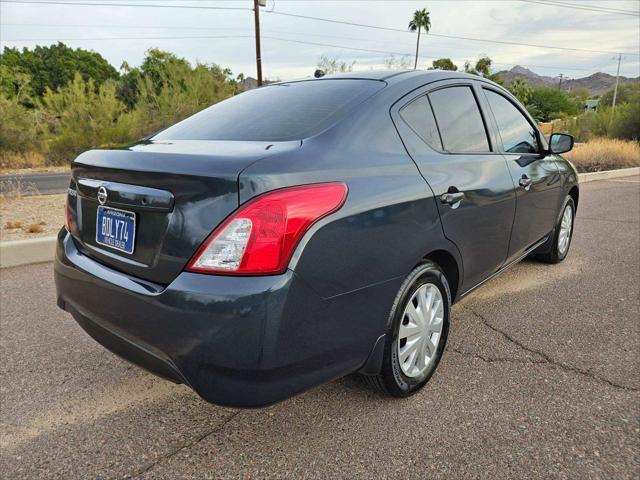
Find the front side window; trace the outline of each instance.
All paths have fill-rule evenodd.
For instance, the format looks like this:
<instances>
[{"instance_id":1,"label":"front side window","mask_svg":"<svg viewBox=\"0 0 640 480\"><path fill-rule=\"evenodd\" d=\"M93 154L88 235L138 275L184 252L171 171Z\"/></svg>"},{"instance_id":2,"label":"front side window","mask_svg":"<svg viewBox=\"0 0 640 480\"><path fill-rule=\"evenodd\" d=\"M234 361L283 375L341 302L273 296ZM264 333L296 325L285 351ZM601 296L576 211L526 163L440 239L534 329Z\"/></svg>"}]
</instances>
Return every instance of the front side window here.
<instances>
[{"instance_id":1,"label":"front side window","mask_svg":"<svg viewBox=\"0 0 640 480\"><path fill-rule=\"evenodd\" d=\"M442 145L433 113L427 97L424 94L401 109L400 114L403 119L416 134L431 147L437 150L443 150Z\"/></svg>"},{"instance_id":2,"label":"front side window","mask_svg":"<svg viewBox=\"0 0 640 480\"><path fill-rule=\"evenodd\" d=\"M472 153L489 152L490 148L484 124L474 95L470 86L458 86L445 88L430 92L429 96L441 135L444 150L451 153Z\"/></svg>"},{"instance_id":3,"label":"front side window","mask_svg":"<svg viewBox=\"0 0 640 480\"><path fill-rule=\"evenodd\" d=\"M485 89L487 99L496 120L499 132L502 139L505 152L518 154L539 153L539 148L536 131L519 110L507 99L503 96L493 91Z\"/></svg>"}]
</instances>

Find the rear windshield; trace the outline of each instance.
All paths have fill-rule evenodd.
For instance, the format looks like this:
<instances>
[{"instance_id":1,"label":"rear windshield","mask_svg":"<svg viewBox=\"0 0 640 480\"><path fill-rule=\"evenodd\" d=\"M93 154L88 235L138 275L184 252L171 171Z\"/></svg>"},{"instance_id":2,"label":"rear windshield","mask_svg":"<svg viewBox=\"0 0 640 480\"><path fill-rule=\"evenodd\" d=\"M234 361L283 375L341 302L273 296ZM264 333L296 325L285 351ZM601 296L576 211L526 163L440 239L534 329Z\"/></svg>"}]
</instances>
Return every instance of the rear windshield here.
<instances>
[{"instance_id":1,"label":"rear windshield","mask_svg":"<svg viewBox=\"0 0 640 480\"><path fill-rule=\"evenodd\" d=\"M306 81L272 85L248 91L218 103L172 126L156 135L153 140L233 140L256 141L282 141L302 139L320 132L334 123L348 111L382 88L386 84L380 81L347 79L339 80L328 80Z\"/></svg>"}]
</instances>

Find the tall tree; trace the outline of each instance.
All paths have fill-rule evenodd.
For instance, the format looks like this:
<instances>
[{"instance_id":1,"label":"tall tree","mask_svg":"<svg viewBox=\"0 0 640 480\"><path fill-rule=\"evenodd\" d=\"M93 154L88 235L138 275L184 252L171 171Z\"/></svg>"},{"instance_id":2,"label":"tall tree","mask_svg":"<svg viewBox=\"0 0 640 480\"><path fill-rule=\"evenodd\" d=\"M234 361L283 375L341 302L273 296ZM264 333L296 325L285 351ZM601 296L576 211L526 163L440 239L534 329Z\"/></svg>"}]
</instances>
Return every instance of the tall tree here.
<instances>
[{"instance_id":1,"label":"tall tree","mask_svg":"<svg viewBox=\"0 0 640 480\"><path fill-rule=\"evenodd\" d=\"M503 82L500 76L494 73L491 73L492 60L486 56L481 56L476 62L474 66L468 61L466 61L464 66L465 72L470 74L477 75L481 76L495 82L495 83L502 84Z\"/></svg>"},{"instance_id":2,"label":"tall tree","mask_svg":"<svg viewBox=\"0 0 640 480\"><path fill-rule=\"evenodd\" d=\"M419 47L421 30L424 29L426 34L428 33L431 25L430 21L429 12L425 9L420 10L416 10L411 21L409 22L408 29L413 32L417 31L417 36L416 51L415 58L414 69L417 69L417 65L419 52Z\"/></svg>"},{"instance_id":3,"label":"tall tree","mask_svg":"<svg viewBox=\"0 0 640 480\"><path fill-rule=\"evenodd\" d=\"M432 61L432 66L430 69L446 70L451 71L457 71L458 67L453 62L450 58L442 58Z\"/></svg>"},{"instance_id":4,"label":"tall tree","mask_svg":"<svg viewBox=\"0 0 640 480\"><path fill-rule=\"evenodd\" d=\"M25 48L21 51L16 48L5 47L0 56L0 63L8 68L8 72L14 74L27 74L30 78L29 86L31 90L31 94L37 97L42 97L47 88L55 91L73 80L76 73L79 73L84 81L93 80L94 87L98 88L101 84L110 79L117 79L119 75L116 69L112 66L98 53L78 48L74 50L60 42L50 46L37 46L32 50Z\"/></svg>"}]
</instances>

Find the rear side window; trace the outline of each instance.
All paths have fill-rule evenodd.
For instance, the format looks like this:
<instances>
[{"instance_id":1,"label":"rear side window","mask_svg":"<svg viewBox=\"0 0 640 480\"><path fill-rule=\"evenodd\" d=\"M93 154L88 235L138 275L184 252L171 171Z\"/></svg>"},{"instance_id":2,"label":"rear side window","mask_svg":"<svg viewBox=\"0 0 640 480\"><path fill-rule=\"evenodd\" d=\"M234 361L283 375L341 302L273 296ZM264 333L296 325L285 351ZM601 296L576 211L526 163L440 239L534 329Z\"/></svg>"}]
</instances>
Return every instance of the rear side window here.
<instances>
[{"instance_id":1,"label":"rear side window","mask_svg":"<svg viewBox=\"0 0 640 480\"><path fill-rule=\"evenodd\" d=\"M485 90L486 96L497 123L498 129L503 142L504 150L510 153L539 153L539 148L536 131L519 110L507 99L503 96L490 90Z\"/></svg>"},{"instance_id":2,"label":"rear side window","mask_svg":"<svg viewBox=\"0 0 640 480\"><path fill-rule=\"evenodd\" d=\"M386 83L377 81L345 79L341 80L332 80L326 79L272 85L248 91L218 103L155 135L154 140L232 140L255 141L277 141L296 140L308 137L320 132L334 123L347 112L383 87Z\"/></svg>"},{"instance_id":3,"label":"rear side window","mask_svg":"<svg viewBox=\"0 0 640 480\"><path fill-rule=\"evenodd\" d=\"M490 148L485 127L474 95L471 88L467 86L457 86L444 88L430 93L429 95L441 136L444 150L451 153L470 153L489 152Z\"/></svg>"},{"instance_id":4,"label":"rear side window","mask_svg":"<svg viewBox=\"0 0 640 480\"><path fill-rule=\"evenodd\" d=\"M416 134L430 146L438 151L443 149L440 137L431 106L427 97L425 94L402 108L400 114L403 119Z\"/></svg>"}]
</instances>

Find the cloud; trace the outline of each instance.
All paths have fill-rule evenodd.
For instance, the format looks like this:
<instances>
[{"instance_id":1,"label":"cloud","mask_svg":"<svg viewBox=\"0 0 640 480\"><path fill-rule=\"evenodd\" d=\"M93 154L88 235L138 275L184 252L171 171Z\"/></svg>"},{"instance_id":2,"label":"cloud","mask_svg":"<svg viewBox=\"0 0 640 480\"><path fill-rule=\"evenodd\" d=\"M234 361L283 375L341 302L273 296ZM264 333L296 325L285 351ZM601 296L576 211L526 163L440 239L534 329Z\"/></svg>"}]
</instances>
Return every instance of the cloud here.
<instances>
[{"instance_id":1,"label":"cloud","mask_svg":"<svg viewBox=\"0 0 640 480\"><path fill-rule=\"evenodd\" d=\"M236 73L255 76L255 54L253 37L253 16L252 11L165 9L121 7L8 4L0 2L0 45L21 47L52 43L56 39L62 39L70 45L98 51L118 68L123 60L133 65L140 63L146 50L153 47L169 50L193 62L217 63L229 67ZM639 36L637 17L598 13L515 1L434 1L424 2L402 1L388 2L330 1L316 2L275 0L275 4L270 0L267 9L285 12L405 29L414 10L426 6L431 13L432 33L601 50L638 52ZM413 54L416 35L315 21L270 14L263 9L261 17L264 73L267 77L283 79L310 75L321 55L356 61L356 68L369 68L382 65L387 54L347 50L339 46ZM563 51L439 38L427 35L422 41L420 66L426 67L434 57L450 57L459 65L485 54L493 58L499 70L517 64L529 66L538 73L553 76L561 72L575 77L600 69L615 74L616 61L608 54ZM239 6L240 2L219 2L187 0L172 0L164 4ZM628 56L623 63L623 74L638 75L638 56ZM134 39L130 37L171 37L223 35L230 38L170 39ZM605 5L610 8L637 9L637 2L611 1ZM326 46L293 43L268 37L319 43ZM124 4L134 0L117 0Z\"/></svg>"}]
</instances>

